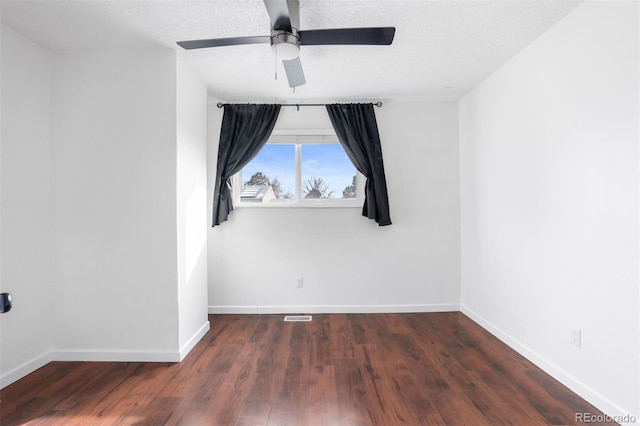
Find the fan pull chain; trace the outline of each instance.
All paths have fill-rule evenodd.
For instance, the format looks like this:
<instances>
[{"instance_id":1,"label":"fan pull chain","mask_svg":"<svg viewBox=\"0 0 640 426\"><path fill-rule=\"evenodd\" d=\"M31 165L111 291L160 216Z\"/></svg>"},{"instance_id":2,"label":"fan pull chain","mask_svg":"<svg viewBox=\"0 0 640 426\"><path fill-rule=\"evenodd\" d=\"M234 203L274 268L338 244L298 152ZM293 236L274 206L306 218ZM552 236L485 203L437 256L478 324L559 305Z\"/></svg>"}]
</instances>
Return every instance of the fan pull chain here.
<instances>
[{"instance_id":1,"label":"fan pull chain","mask_svg":"<svg viewBox=\"0 0 640 426\"><path fill-rule=\"evenodd\" d=\"M277 49L276 47L274 58L275 58L274 63L275 78L276 82L278 78L278 68L277 66L278 62L277 53Z\"/></svg>"}]
</instances>

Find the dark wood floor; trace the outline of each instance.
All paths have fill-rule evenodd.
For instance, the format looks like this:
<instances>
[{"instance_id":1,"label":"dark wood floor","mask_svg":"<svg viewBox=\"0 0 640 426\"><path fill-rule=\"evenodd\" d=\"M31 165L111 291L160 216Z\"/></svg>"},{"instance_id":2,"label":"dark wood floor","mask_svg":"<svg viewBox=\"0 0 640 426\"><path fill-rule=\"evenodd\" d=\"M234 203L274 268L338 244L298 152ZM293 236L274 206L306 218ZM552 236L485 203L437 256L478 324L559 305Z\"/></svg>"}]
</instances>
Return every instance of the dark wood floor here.
<instances>
[{"instance_id":1,"label":"dark wood floor","mask_svg":"<svg viewBox=\"0 0 640 426\"><path fill-rule=\"evenodd\" d=\"M602 413L503 344L461 313L426 313L422 314L314 315L312 323L283 323L283 315L212 315L210 331L182 363L103 363L53 362L0 391L0 425L38 424L91 425L97 424L158 425L170 424L201 425L397 425L401 424L492 425L575 424L575 413Z\"/></svg>"}]
</instances>

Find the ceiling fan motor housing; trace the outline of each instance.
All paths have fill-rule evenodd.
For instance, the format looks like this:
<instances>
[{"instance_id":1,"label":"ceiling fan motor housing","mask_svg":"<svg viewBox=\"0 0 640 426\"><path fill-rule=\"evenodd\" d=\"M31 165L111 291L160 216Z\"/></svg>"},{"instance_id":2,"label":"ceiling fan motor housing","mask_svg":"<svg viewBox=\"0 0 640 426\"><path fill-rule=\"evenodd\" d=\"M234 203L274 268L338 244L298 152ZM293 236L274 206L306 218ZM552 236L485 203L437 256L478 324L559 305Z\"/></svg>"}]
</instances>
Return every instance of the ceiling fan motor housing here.
<instances>
[{"instance_id":1,"label":"ceiling fan motor housing","mask_svg":"<svg viewBox=\"0 0 640 426\"><path fill-rule=\"evenodd\" d=\"M278 59L287 60L293 59L299 56L300 46L300 38L298 32L294 27L291 32L284 30L271 30L271 44L272 48L276 49Z\"/></svg>"}]
</instances>

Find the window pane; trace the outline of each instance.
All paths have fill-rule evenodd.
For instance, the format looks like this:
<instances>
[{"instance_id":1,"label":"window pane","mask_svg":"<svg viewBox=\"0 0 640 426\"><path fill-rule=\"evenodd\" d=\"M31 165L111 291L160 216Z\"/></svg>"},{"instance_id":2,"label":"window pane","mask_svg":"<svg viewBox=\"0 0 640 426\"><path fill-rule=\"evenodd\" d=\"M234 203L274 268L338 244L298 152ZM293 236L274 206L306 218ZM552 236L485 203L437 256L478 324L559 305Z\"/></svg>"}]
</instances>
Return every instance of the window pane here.
<instances>
[{"instance_id":1,"label":"window pane","mask_svg":"<svg viewBox=\"0 0 640 426\"><path fill-rule=\"evenodd\" d=\"M354 167L340 144L303 144L302 148L302 197L309 199L324 199L328 198L339 199L345 198L349 199L356 198L356 171Z\"/></svg>"},{"instance_id":2,"label":"window pane","mask_svg":"<svg viewBox=\"0 0 640 426\"><path fill-rule=\"evenodd\" d=\"M295 145L267 144L252 161L243 168L241 176L242 181L241 200L248 202L272 202L280 200L290 200L294 198L295 190Z\"/></svg>"}]
</instances>

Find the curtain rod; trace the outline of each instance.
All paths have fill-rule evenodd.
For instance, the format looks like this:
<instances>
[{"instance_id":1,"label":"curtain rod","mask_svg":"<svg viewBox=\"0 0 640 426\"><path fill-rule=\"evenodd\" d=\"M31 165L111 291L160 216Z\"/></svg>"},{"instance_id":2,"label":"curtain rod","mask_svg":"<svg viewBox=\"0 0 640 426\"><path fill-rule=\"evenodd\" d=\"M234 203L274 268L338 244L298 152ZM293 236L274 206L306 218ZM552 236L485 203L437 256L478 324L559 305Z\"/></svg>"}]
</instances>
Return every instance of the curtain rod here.
<instances>
[{"instance_id":1,"label":"curtain rod","mask_svg":"<svg viewBox=\"0 0 640 426\"><path fill-rule=\"evenodd\" d=\"M286 107L292 107L294 106L298 108L302 106L325 106L328 104L308 103L303 103L301 104L281 104L281 106ZM226 105L231 105L228 103L224 103L218 102L216 107L220 108L224 107ZM377 107L382 107L383 103L379 101L372 104Z\"/></svg>"}]
</instances>

